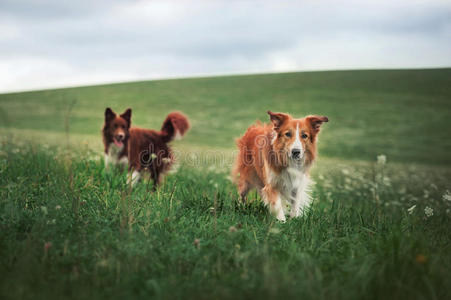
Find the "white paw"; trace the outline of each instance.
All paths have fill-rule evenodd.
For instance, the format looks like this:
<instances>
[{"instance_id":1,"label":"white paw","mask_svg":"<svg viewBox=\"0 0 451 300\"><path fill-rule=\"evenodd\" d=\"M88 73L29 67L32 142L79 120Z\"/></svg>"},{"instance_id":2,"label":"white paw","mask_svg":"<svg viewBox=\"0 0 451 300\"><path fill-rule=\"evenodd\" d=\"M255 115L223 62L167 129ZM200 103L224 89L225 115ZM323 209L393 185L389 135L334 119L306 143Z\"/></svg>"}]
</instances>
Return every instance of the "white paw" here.
<instances>
[{"instance_id":1,"label":"white paw","mask_svg":"<svg viewBox=\"0 0 451 300\"><path fill-rule=\"evenodd\" d=\"M290 218L296 218L300 216L300 209L293 210L293 208L290 212Z\"/></svg>"},{"instance_id":2,"label":"white paw","mask_svg":"<svg viewBox=\"0 0 451 300\"><path fill-rule=\"evenodd\" d=\"M277 220L283 223L287 222L286 221L286 218L284 213L283 210L280 210L277 214L276 216Z\"/></svg>"},{"instance_id":3,"label":"white paw","mask_svg":"<svg viewBox=\"0 0 451 300\"><path fill-rule=\"evenodd\" d=\"M130 185L130 183L132 187L134 187L140 179L141 175L138 171L133 171L132 174L129 174L127 180L127 184Z\"/></svg>"}]
</instances>

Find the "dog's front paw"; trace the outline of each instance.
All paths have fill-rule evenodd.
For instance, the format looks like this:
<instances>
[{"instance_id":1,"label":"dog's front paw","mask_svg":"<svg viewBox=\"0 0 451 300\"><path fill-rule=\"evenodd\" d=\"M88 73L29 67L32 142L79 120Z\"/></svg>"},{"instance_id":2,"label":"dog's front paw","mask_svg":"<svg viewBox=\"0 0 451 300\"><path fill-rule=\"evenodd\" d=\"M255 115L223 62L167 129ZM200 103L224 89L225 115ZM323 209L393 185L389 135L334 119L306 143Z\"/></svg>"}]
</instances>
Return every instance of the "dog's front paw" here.
<instances>
[{"instance_id":1,"label":"dog's front paw","mask_svg":"<svg viewBox=\"0 0 451 300\"><path fill-rule=\"evenodd\" d=\"M290 212L290 218L296 218L300 216L301 215L300 210L301 209L292 209Z\"/></svg>"},{"instance_id":2,"label":"dog's front paw","mask_svg":"<svg viewBox=\"0 0 451 300\"><path fill-rule=\"evenodd\" d=\"M286 218L284 213L283 210L280 210L277 214L276 216L277 220L281 222L281 223L285 223L286 222Z\"/></svg>"}]
</instances>

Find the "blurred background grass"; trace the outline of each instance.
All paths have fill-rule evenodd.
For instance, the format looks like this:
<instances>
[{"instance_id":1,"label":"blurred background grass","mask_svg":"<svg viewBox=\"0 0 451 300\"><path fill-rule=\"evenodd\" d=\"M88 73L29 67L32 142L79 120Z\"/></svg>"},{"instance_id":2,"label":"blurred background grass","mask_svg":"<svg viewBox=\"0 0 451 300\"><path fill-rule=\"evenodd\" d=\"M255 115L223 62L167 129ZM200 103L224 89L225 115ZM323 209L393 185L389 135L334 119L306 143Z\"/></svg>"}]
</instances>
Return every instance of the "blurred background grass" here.
<instances>
[{"instance_id":1,"label":"blurred background grass","mask_svg":"<svg viewBox=\"0 0 451 300\"><path fill-rule=\"evenodd\" d=\"M133 110L133 125L142 127L159 129L166 114L173 110L181 110L189 116L193 129L180 144L184 148L235 149L234 139L242 134L248 126L256 120L267 121L267 110L287 112L299 117L309 114L319 114L328 116L331 122L325 126L320 139L320 155L335 158L373 160L376 155L382 153L387 155L391 161L451 165L451 69L430 69L426 70L383 70L310 72L218 77L138 82L29 92L0 95L0 133L35 139L41 142L62 142L65 135L65 118L69 115L71 140L76 143L85 142L92 148L102 150L100 134L105 106L109 106L120 113L130 106Z\"/></svg>"}]
</instances>

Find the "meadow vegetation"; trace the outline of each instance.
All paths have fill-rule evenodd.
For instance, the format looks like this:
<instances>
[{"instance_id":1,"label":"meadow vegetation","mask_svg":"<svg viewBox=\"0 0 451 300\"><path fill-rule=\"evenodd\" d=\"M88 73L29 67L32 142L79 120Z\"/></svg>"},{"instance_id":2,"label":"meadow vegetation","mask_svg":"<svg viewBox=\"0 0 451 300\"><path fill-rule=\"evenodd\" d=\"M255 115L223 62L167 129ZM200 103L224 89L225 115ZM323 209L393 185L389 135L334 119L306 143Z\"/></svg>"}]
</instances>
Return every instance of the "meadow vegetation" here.
<instances>
[{"instance_id":1,"label":"meadow vegetation","mask_svg":"<svg viewBox=\"0 0 451 300\"><path fill-rule=\"evenodd\" d=\"M4 299L119 298L281 298L285 297L313 299L451 299L449 279L451 272L451 160L450 154L451 69L431 70L319 72L190 79L131 83L0 95L1 128L0 157L0 297ZM266 109L289 112L296 116L312 113L327 115L331 121L320 132L319 158L312 172L315 185L312 192L313 206L303 217L280 223L270 216L254 191L247 204L241 203L229 175L235 140L256 118L266 122ZM133 190L126 183L127 175L118 171L104 172L100 131L106 105L118 111L133 107L133 124L157 129L167 113L176 109L184 111L191 118L192 128L185 140L173 144L179 156L178 165L155 193L151 193L151 184L146 178Z\"/></svg>"}]
</instances>

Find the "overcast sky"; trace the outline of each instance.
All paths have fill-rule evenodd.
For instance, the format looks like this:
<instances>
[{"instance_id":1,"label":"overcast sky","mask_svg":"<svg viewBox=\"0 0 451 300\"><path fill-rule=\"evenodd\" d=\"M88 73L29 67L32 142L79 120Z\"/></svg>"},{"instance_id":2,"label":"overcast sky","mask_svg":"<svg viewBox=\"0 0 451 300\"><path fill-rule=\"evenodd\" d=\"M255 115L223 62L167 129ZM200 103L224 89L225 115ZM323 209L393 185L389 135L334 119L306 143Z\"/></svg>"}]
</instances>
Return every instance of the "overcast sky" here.
<instances>
[{"instance_id":1,"label":"overcast sky","mask_svg":"<svg viewBox=\"0 0 451 300\"><path fill-rule=\"evenodd\" d=\"M341 69L451 67L451 0L420 0L334 1L330 0L292 1L240 1L236 0L216 1L167 1L44 0L40 1L0 0L0 92L137 80L222 74L274 72Z\"/></svg>"}]
</instances>

